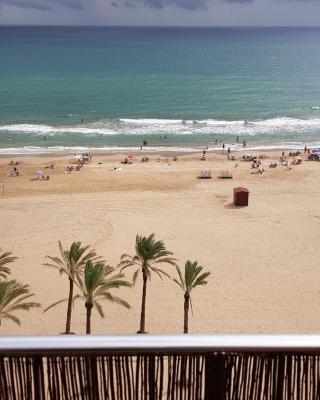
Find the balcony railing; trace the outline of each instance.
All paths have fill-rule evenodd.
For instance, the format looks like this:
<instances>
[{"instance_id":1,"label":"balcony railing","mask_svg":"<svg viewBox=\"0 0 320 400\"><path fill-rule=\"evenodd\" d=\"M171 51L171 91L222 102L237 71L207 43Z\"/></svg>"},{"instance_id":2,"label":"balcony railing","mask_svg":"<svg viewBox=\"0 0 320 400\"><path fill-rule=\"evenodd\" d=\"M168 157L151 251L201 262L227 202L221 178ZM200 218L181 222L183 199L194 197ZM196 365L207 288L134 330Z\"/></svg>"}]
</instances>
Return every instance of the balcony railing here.
<instances>
[{"instance_id":1,"label":"balcony railing","mask_svg":"<svg viewBox=\"0 0 320 400\"><path fill-rule=\"evenodd\" d=\"M0 337L0 399L40 399L67 399L110 400L166 399L255 400L306 399L315 400L320 398L320 335L144 335L90 336L67 335L57 336L30 336Z\"/></svg>"}]
</instances>

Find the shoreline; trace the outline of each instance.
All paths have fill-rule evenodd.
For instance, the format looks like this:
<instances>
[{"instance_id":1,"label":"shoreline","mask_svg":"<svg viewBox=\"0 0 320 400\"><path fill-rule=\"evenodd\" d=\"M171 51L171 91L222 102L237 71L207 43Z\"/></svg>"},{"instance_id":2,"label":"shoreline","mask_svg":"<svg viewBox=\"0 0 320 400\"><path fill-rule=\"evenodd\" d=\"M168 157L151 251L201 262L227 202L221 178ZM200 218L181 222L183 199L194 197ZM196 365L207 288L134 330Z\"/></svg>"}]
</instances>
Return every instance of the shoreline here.
<instances>
[{"instance_id":1,"label":"shoreline","mask_svg":"<svg viewBox=\"0 0 320 400\"><path fill-rule=\"evenodd\" d=\"M62 157L73 157L77 153L89 153L95 156L101 156L105 157L125 154L130 153L137 157L138 156L160 156L164 157L179 156L184 156L188 155L193 156L203 153L203 149L187 151L181 150L153 150L149 149L137 150L133 148L105 151L93 150L87 149L79 150L74 152L70 151L33 153L0 153L0 159L5 159L11 157L33 158L34 157L38 158L51 157L57 158ZM250 146L239 149L231 149L231 153L273 153L285 151L289 152L292 151L302 151L303 153L304 146L300 146L289 148L285 147L273 148L259 148L250 148ZM223 155L227 155L228 146L226 146L225 150L219 149L206 149L206 154Z\"/></svg>"}]
</instances>

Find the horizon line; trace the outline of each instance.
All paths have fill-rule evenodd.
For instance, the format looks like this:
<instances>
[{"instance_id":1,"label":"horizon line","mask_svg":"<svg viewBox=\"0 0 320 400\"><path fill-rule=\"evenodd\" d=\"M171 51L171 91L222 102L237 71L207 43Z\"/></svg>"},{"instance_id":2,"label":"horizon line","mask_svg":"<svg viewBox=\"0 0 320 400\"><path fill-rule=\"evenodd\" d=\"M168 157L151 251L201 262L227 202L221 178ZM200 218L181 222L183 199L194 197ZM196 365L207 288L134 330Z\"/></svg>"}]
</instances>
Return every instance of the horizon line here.
<instances>
[{"instance_id":1,"label":"horizon line","mask_svg":"<svg viewBox=\"0 0 320 400\"><path fill-rule=\"evenodd\" d=\"M61 28L65 27L72 28L137 28L148 29L152 28L163 29L171 28L178 29L186 29L184 28L193 29L250 29L270 29L274 28L283 29L319 29L320 25L312 25L308 26L298 25L113 25L109 25L69 24L71 25L65 24L0 24L0 28L5 27L52 27Z\"/></svg>"}]
</instances>

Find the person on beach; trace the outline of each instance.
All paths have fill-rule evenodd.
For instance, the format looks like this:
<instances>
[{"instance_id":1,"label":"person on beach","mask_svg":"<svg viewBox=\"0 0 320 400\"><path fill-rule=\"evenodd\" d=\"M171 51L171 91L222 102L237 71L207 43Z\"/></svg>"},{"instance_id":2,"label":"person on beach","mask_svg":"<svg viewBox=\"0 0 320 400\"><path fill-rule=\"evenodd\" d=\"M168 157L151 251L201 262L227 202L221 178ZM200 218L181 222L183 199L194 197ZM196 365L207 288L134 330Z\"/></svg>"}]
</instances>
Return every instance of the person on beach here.
<instances>
[{"instance_id":1,"label":"person on beach","mask_svg":"<svg viewBox=\"0 0 320 400\"><path fill-rule=\"evenodd\" d=\"M219 144L218 143L218 139L215 139L215 145Z\"/></svg>"},{"instance_id":2,"label":"person on beach","mask_svg":"<svg viewBox=\"0 0 320 400\"><path fill-rule=\"evenodd\" d=\"M243 147L246 147L246 140L244 140L243 143Z\"/></svg>"},{"instance_id":3,"label":"person on beach","mask_svg":"<svg viewBox=\"0 0 320 400\"><path fill-rule=\"evenodd\" d=\"M223 143L222 148L224 151L225 147L225 144Z\"/></svg>"},{"instance_id":4,"label":"person on beach","mask_svg":"<svg viewBox=\"0 0 320 400\"><path fill-rule=\"evenodd\" d=\"M206 149L204 149L203 152L203 156L207 155L206 154Z\"/></svg>"},{"instance_id":5,"label":"person on beach","mask_svg":"<svg viewBox=\"0 0 320 400\"><path fill-rule=\"evenodd\" d=\"M236 139L237 143L239 142L239 137L238 135Z\"/></svg>"},{"instance_id":6,"label":"person on beach","mask_svg":"<svg viewBox=\"0 0 320 400\"><path fill-rule=\"evenodd\" d=\"M306 154L308 149L307 148L306 144L304 148L304 153Z\"/></svg>"}]
</instances>

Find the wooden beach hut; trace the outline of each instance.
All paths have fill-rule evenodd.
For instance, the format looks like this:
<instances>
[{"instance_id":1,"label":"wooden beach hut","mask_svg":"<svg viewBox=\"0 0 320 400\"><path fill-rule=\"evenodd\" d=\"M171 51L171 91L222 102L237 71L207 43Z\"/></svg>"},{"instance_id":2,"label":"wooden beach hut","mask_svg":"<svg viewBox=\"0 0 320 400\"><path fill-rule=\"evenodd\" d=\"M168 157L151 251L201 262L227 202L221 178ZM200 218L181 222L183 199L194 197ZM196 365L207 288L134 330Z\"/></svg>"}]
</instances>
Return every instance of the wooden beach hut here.
<instances>
[{"instance_id":1,"label":"wooden beach hut","mask_svg":"<svg viewBox=\"0 0 320 400\"><path fill-rule=\"evenodd\" d=\"M234 206L248 206L249 196L249 190L243 187L238 187L233 189L234 193L234 197L233 200Z\"/></svg>"}]
</instances>

